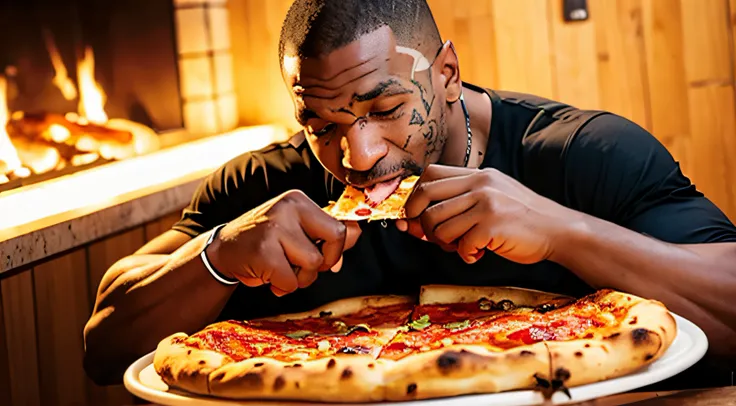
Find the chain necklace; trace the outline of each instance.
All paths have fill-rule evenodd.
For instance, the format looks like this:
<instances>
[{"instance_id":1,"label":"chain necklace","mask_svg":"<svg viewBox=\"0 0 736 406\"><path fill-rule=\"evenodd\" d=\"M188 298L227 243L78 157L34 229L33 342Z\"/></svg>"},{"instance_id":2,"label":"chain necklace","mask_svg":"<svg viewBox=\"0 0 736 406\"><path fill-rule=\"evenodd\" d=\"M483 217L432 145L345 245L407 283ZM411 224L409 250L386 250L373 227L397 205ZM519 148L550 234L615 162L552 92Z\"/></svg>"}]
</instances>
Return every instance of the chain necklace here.
<instances>
[{"instance_id":1,"label":"chain necklace","mask_svg":"<svg viewBox=\"0 0 736 406\"><path fill-rule=\"evenodd\" d=\"M461 105L465 116L467 133L467 141L466 152L464 160L464 167L467 167L469 160L471 151L472 139L472 133L470 125L470 117L465 103L463 94L461 92L460 99Z\"/></svg>"}]
</instances>

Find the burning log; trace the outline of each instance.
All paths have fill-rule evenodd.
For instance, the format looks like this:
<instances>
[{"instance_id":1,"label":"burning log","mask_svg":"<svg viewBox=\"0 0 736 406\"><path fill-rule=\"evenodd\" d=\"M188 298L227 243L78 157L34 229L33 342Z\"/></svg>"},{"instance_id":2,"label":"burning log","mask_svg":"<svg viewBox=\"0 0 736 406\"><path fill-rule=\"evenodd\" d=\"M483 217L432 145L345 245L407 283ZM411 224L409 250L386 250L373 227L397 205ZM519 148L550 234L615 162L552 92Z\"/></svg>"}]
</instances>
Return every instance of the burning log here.
<instances>
[{"instance_id":1,"label":"burning log","mask_svg":"<svg viewBox=\"0 0 736 406\"><path fill-rule=\"evenodd\" d=\"M15 137L11 136L11 140L17 151L18 156L23 166L31 169L35 174L42 174L56 169L62 161L60 151L56 146L42 140L34 140L24 137Z\"/></svg>"},{"instance_id":2,"label":"burning log","mask_svg":"<svg viewBox=\"0 0 736 406\"><path fill-rule=\"evenodd\" d=\"M54 125L64 127L69 131L72 143L76 142L75 137L80 137L85 135L101 143L111 143L124 145L129 144L133 141L133 136L131 132L127 131L123 131L91 123L85 123L73 122L67 119L64 115L52 113L25 113L21 115L14 115L9 121L7 125L8 131L11 135L21 135L32 138L42 138L48 141L55 141L52 136ZM70 143L67 139L65 142Z\"/></svg>"}]
</instances>

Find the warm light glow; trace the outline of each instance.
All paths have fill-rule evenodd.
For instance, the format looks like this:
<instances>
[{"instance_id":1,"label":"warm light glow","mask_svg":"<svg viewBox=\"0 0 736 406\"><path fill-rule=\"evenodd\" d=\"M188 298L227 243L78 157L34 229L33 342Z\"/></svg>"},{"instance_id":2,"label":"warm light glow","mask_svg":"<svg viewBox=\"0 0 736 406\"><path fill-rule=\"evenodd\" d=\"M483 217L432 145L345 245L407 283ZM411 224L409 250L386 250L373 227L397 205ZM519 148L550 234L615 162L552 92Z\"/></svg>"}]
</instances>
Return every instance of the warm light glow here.
<instances>
[{"instance_id":1,"label":"warm light glow","mask_svg":"<svg viewBox=\"0 0 736 406\"><path fill-rule=\"evenodd\" d=\"M71 137L71 133L68 128L58 124L51 124L48 129L49 137L55 142L60 143L64 142Z\"/></svg>"},{"instance_id":2,"label":"warm light glow","mask_svg":"<svg viewBox=\"0 0 736 406\"><path fill-rule=\"evenodd\" d=\"M9 115L7 103L7 81L5 77L0 74L0 159L4 164L6 173L13 171L21 167L21 163L16 150L11 141L7 132L6 127L8 121Z\"/></svg>"},{"instance_id":3,"label":"warm light glow","mask_svg":"<svg viewBox=\"0 0 736 406\"><path fill-rule=\"evenodd\" d=\"M36 142L24 137L14 137L13 143L17 149L18 155L22 164L30 169L37 174L42 174L55 169L61 160L60 152L52 145L46 143ZM29 171L27 176L31 176ZM17 170L15 174L17 175Z\"/></svg>"},{"instance_id":4,"label":"warm light glow","mask_svg":"<svg viewBox=\"0 0 736 406\"><path fill-rule=\"evenodd\" d=\"M106 101L106 96L101 87L96 83L94 74L95 70L94 60L94 56L91 48L87 47L84 54L84 58L78 62L78 80L80 96L79 105L79 114L91 122L99 125L103 125L108 121L108 117L104 110L104 106Z\"/></svg>"},{"instance_id":5,"label":"warm light glow","mask_svg":"<svg viewBox=\"0 0 736 406\"><path fill-rule=\"evenodd\" d=\"M55 73L52 83L59 89L66 100L74 100L77 96L77 90L73 82L70 77L56 46L52 35L48 30L44 30L44 37L49 54Z\"/></svg>"},{"instance_id":6,"label":"warm light glow","mask_svg":"<svg viewBox=\"0 0 736 406\"><path fill-rule=\"evenodd\" d=\"M282 142L288 139L289 134L285 128L277 126L258 126L241 128L228 133L190 142L145 155L111 163L9 192L5 195L0 194L0 213L14 213L7 216L0 216L0 231L8 229L76 210L97 209L121 203L137 193L148 193L205 176L229 160L241 154L262 148L274 142Z\"/></svg>"}]
</instances>

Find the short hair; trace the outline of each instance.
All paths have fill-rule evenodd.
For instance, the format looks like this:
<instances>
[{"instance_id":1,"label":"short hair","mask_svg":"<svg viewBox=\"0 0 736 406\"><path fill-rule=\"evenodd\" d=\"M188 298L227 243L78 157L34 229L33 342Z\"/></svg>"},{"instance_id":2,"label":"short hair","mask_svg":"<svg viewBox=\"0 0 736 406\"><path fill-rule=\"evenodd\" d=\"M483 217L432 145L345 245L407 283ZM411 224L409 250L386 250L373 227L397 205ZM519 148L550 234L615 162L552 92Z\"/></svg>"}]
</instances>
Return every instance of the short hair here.
<instances>
[{"instance_id":1,"label":"short hair","mask_svg":"<svg viewBox=\"0 0 736 406\"><path fill-rule=\"evenodd\" d=\"M301 58L318 57L338 49L383 26L389 26L393 32L398 45L415 49L430 59L438 52L443 42L438 29L426 0L295 0L288 11L282 26L279 44L279 59L281 65L285 55L293 55Z\"/></svg>"}]
</instances>

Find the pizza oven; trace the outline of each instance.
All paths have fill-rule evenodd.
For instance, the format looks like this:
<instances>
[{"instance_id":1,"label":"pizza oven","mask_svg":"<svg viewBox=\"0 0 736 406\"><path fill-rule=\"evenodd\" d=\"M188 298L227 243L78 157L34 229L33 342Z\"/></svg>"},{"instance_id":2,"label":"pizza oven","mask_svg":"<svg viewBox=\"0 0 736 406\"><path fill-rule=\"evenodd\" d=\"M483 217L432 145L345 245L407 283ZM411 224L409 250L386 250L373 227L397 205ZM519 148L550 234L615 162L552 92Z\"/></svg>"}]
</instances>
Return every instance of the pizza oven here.
<instances>
[{"instance_id":1,"label":"pizza oven","mask_svg":"<svg viewBox=\"0 0 736 406\"><path fill-rule=\"evenodd\" d=\"M235 128L238 122L229 34L228 1L134 0L110 1L88 0L7 0L0 3L0 105L0 193L117 161L148 154L195 136L216 134Z\"/></svg>"}]
</instances>

